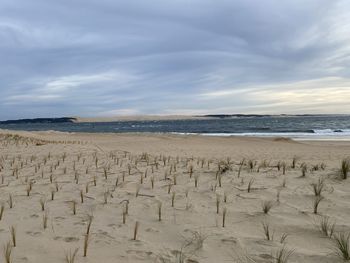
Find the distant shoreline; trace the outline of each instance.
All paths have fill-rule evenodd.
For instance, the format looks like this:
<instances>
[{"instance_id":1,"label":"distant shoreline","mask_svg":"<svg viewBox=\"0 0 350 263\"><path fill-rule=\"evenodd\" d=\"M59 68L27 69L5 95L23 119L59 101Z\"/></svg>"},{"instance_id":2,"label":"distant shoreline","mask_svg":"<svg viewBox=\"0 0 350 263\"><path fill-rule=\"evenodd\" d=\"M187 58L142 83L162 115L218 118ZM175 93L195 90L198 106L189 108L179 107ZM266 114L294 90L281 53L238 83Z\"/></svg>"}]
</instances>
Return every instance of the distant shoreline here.
<instances>
[{"instance_id":1,"label":"distant shoreline","mask_svg":"<svg viewBox=\"0 0 350 263\"><path fill-rule=\"evenodd\" d=\"M17 119L0 121L0 124L9 124L42 123L92 123L111 122L134 121L155 121L178 120L192 120L215 119L253 118L274 117L306 117L329 116L348 116L348 114L275 114L277 115L271 114L208 114L204 115L136 115L124 116L102 117L80 117L76 116L72 117L42 118L35 118Z\"/></svg>"}]
</instances>

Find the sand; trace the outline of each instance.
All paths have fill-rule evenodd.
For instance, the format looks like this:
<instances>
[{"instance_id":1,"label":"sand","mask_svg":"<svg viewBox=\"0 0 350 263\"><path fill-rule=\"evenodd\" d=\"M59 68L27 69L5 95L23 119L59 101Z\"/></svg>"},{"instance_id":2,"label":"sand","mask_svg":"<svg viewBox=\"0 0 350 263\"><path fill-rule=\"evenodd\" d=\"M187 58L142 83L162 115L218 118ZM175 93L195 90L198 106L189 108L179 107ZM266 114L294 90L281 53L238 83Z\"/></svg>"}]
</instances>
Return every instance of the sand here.
<instances>
[{"instance_id":1,"label":"sand","mask_svg":"<svg viewBox=\"0 0 350 263\"><path fill-rule=\"evenodd\" d=\"M10 242L13 262L53 263L65 262L65 256L77 250L75 262L275 262L274 255L283 248L293 252L287 262L343 262L334 252L334 241L319 230L319 221L328 215L331 222L336 222L335 233L347 232L350 228L350 180L339 180L340 161L350 155L350 142L305 141L301 142L275 138L270 139L233 137L213 137L148 134L93 134L50 132L15 132L2 130L0 134L0 199L4 209L0 225L0 247ZM313 203L315 199L311 184L316 183L324 179L323 198L318 207L318 214L314 214ZM92 222L88 238L87 254L84 258L84 246L89 218ZM268 224L271 230L271 240L267 240L263 230L263 223ZM271 209L266 215L262 210L262 202L273 204ZM11 226L16 229L16 247L12 247ZM285 176L282 168L278 171L277 164L286 163ZM302 164L307 165L306 176L302 177ZM296 167L292 169L292 158L297 155ZM135 222L138 222L138 231L134 241ZM0 253L1 261L5 263L2 248ZM14 203L11 209L9 199L10 194ZM158 214L161 203L161 222ZM47 228L42 224L46 216ZM223 215L226 211L224 228ZM251 182L250 192L246 191ZM76 207L75 215L73 209L74 202ZM126 203L129 209L126 215Z\"/></svg>"}]
</instances>

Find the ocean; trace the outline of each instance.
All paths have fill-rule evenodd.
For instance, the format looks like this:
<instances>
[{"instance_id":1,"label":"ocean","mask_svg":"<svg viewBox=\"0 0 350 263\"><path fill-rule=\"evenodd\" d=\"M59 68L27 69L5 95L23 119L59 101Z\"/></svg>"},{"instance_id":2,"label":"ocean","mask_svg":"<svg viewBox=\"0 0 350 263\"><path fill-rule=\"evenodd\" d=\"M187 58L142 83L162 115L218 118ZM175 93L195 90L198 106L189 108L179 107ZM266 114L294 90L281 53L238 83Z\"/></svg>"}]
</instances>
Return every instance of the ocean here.
<instances>
[{"instance_id":1,"label":"ocean","mask_svg":"<svg viewBox=\"0 0 350 263\"><path fill-rule=\"evenodd\" d=\"M179 120L139 121L125 121L113 122L91 123L76 123L72 122L58 123L28 123L6 124L0 124L0 129L4 129L34 131L44 131L51 130L67 132L114 133L124 133L128 132L137 133L165 133L188 134L196 134L208 136L248 136L271 137L284 137L302 140L304 139L313 140L350 140L350 116L343 115L339 116L329 115L321 116L284 116L244 117L205 119Z\"/></svg>"}]
</instances>

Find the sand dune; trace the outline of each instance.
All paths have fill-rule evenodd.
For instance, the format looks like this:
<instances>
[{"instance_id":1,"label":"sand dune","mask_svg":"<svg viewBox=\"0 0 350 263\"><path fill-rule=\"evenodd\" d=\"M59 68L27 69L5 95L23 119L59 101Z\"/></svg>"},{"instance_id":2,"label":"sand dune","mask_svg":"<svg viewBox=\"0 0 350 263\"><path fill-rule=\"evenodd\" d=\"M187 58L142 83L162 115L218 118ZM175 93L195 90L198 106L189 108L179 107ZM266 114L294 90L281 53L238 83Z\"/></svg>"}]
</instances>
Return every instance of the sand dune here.
<instances>
[{"instance_id":1,"label":"sand dune","mask_svg":"<svg viewBox=\"0 0 350 263\"><path fill-rule=\"evenodd\" d=\"M320 222L329 216L329 222L336 222L333 237L350 230L350 205L349 180L340 180L339 173L341 160L350 155L350 142L296 142L291 140L229 137L214 137L141 134L93 134L52 132L22 132L0 131L0 201L4 208L0 222L0 245L12 249L12 262L67 262L64 257L77 250L75 262L276 262L275 256L281 251L293 251L287 262L343 262L334 252L334 238L328 237L320 229ZM316 215L313 207L316 197L312 185L321 190L321 199ZM15 228L16 244L14 248L11 227ZM270 227L270 238L265 234L263 225ZM88 245L84 258L84 240ZM0 251L3 263L6 251ZM292 161L297 156L294 169ZM135 236L135 225L139 226ZM87 236L89 221L91 225Z\"/></svg>"}]
</instances>

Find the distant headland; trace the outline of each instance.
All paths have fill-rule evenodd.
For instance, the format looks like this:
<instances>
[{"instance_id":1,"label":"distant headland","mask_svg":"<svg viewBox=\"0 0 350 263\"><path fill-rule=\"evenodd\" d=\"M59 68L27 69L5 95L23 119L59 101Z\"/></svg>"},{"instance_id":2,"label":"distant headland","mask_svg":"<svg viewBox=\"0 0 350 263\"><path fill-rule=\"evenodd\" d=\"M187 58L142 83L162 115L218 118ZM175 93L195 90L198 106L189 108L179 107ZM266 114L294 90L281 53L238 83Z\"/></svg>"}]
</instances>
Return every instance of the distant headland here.
<instances>
[{"instance_id":1,"label":"distant headland","mask_svg":"<svg viewBox=\"0 0 350 263\"><path fill-rule=\"evenodd\" d=\"M38 123L66 123L107 122L134 121L151 121L174 120L188 120L211 119L246 118L280 117L288 117L327 116L327 114L262 114L207 114L205 115L138 115L124 116L100 117L69 117L47 118L31 118L11 120L0 121L0 124L24 124L29 123L33 124Z\"/></svg>"}]
</instances>

